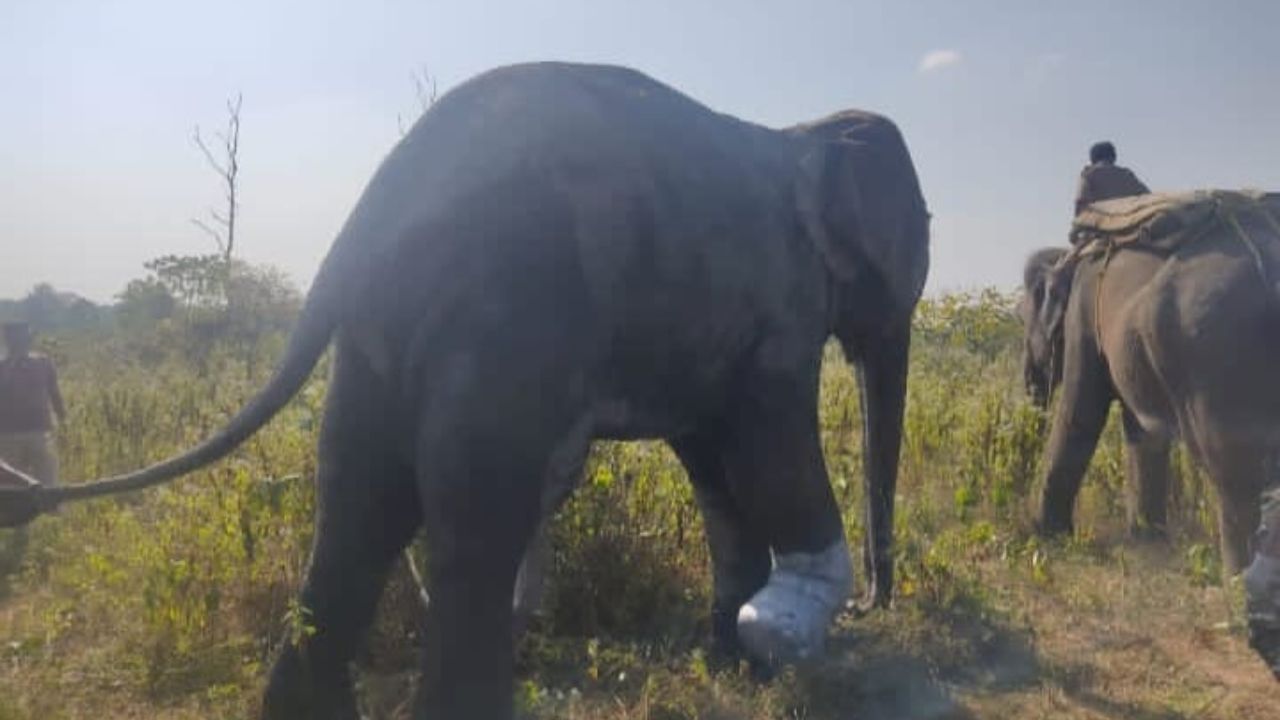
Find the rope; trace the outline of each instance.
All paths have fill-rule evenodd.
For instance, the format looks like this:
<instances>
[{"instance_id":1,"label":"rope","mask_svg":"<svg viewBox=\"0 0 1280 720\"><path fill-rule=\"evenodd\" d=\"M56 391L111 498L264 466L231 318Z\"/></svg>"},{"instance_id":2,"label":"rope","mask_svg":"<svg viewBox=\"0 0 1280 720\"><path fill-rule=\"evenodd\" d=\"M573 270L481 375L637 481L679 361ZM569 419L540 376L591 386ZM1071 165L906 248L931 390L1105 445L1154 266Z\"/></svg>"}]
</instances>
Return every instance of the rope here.
<instances>
[{"instance_id":1,"label":"rope","mask_svg":"<svg viewBox=\"0 0 1280 720\"><path fill-rule=\"evenodd\" d=\"M1275 287L1270 278L1262 252L1252 238L1240 223L1235 213L1218 201L1218 208L1236 234L1238 238L1251 254L1260 277L1268 291ZM1280 224L1259 204L1257 208L1260 212L1277 231L1280 235Z\"/></svg>"},{"instance_id":2,"label":"rope","mask_svg":"<svg viewBox=\"0 0 1280 720\"><path fill-rule=\"evenodd\" d=\"M418 596L424 610L430 607L430 598L423 577L419 571L416 564L416 559L412 550L412 543L404 548L403 553L403 557L410 576L418 592Z\"/></svg>"},{"instance_id":3,"label":"rope","mask_svg":"<svg viewBox=\"0 0 1280 720\"><path fill-rule=\"evenodd\" d=\"M1116 244L1113 239L1108 238L1106 242L1106 249L1101 268L1096 282L1095 295L1095 301L1093 307L1095 337L1099 355L1102 351L1102 334L1100 312L1103 281L1115 252Z\"/></svg>"},{"instance_id":4,"label":"rope","mask_svg":"<svg viewBox=\"0 0 1280 720\"><path fill-rule=\"evenodd\" d=\"M1280 221L1277 220L1266 207L1265 204L1259 203L1257 208L1262 216L1270 226L1275 233L1280 237Z\"/></svg>"},{"instance_id":5,"label":"rope","mask_svg":"<svg viewBox=\"0 0 1280 720\"><path fill-rule=\"evenodd\" d=\"M1280 238L1280 222L1275 217L1267 208L1265 203L1259 202L1257 208L1260 214L1268 224L1279 240ZM1272 286L1275 291L1280 291L1280 283L1277 283ZM1266 276L1263 281L1266 282Z\"/></svg>"}]
</instances>

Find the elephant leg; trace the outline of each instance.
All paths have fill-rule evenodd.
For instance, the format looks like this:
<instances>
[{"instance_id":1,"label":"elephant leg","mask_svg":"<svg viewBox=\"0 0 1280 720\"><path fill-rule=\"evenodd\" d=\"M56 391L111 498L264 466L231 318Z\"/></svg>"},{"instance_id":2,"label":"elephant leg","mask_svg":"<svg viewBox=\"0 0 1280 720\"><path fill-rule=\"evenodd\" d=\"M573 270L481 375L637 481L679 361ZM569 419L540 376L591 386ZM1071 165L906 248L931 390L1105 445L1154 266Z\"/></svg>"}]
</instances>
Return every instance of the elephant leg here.
<instances>
[{"instance_id":1,"label":"elephant leg","mask_svg":"<svg viewBox=\"0 0 1280 720\"><path fill-rule=\"evenodd\" d=\"M517 574L513 603L515 637L522 635L532 618L540 612L546 589L546 577L550 570L553 558L550 527L554 514L576 486L583 473L583 469L591 443L588 425L579 424L576 433L561 445L557 454L551 461L542 502L542 517L524 555Z\"/></svg>"},{"instance_id":2,"label":"elephant leg","mask_svg":"<svg viewBox=\"0 0 1280 720\"><path fill-rule=\"evenodd\" d=\"M1165 537L1167 530L1167 505L1169 492L1171 443L1168 439L1148 431L1142 427L1133 413L1126 409L1123 415L1123 432L1126 446L1128 491L1127 504L1129 530L1134 536Z\"/></svg>"},{"instance_id":3,"label":"elephant leg","mask_svg":"<svg viewBox=\"0 0 1280 720\"><path fill-rule=\"evenodd\" d=\"M766 539L773 553L773 567L767 582L738 612L737 631L743 647L753 659L771 664L808 660L821 652L829 624L852 590L853 570L841 520L827 477L817 428L816 369L812 378L777 373L748 374L745 385L749 389L733 411L725 434L724 465L733 497L746 526Z\"/></svg>"},{"instance_id":4,"label":"elephant leg","mask_svg":"<svg viewBox=\"0 0 1280 720\"><path fill-rule=\"evenodd\" d=\"M1050 535L1074 532L1073 513L1075 499L1105 423L1113 395L1102 359L1090 347L1085 348L1078 342L1068 342L1062 386L1046 451L1047 474L1042 499L1040 531Z\"/></svg>"},{"instance_id":5,"label":"elephant leg","mask_svg":"<svg viewBox=\"0 0 1280 720\"><path fill-rule=\"evenodd\" d=\"M319 451L317 479L317 521L311 558L299 599L298 636L282 651L273 668L264 699L263 717L275 720L299 718L346 720L358 715L348 667L373 617L387 574L421 522L412 470L396 461L387 409L392 396L357 355L339 349L329 393Z\"/></svg>"},{"instance_id":6,"label":"elephant leg","mask_svg":"<svg viewBox=\"0 0 1280 720\"><path fill-rule=\"evenodd\" d=\"M1280 681L1280 504L1277 495L1280 490L1277 464L1280 459L1280 454L1273 448L1267 460L1267 490L1260 503L1262 520L1252 561L1244 574L1250 645L1268 665L1276 678Z\"/></svg>"},{"instance_id":7,"label":"elephant leg","mask_svg":"<svg viewBox=\"0 0 1280 720\"><path fill-rule=\"evenodd\" d=\"M513 714L513 597L518 566L540 520L543 483L562 446L584 435L567 406L567 383L557 383L553 369L531 360L528 349L497 347L474 361L465 358L432 372L435 397L426 402L419 430L419 483L431 563L428 585L432 601L428 609L418 716L435 720L508 720ZM510 357L521 357L528 375L512 371Z\"/></svg>"},{"instance_id":8,"label":"elephant leg","mask_svg":"<svg viewBox=\"0 0 1280 720\"><path fill-rule=\"evenodd\" d=\"M1250 545L1261 519L1259 504L1260 495L1266 484L1268 472L1268 452L1263 448L1202 441L1203 462L1218 492L1218 520L1221 552L1224 570L1230 577L1246 569L1251 559Z\"/></svg>"},{"instance_id":9,"label":"elephant leg","mask_svg":"<svg viewBox=\"0 0 1280 720\"><path fill-rule=\"evenodd\" d=\"M704 522L713 568L713 601L711 613L713 650L720 657L734 657L741 651L737 629L737 621L740 609L768 580L772 564L769 545L758 530L753 531L735 500L724 468L722 440L712 435L695 434L677 439L670 444L689 475Z\"/></svg>"}]
</instances>

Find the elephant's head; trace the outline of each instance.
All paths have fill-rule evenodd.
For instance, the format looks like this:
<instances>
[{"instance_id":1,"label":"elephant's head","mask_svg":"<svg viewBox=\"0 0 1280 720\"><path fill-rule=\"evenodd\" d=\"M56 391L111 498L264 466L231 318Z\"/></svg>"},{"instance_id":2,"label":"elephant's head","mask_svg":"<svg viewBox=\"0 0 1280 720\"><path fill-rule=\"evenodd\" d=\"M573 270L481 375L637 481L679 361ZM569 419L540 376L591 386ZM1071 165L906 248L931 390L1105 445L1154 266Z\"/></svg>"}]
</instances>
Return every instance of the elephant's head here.
<instances>
[{"instance_id":1,"label":"elephant's head","mask_svg":"<svg viewBox=\"0 0 1280 720\"><path fill-rule=\"evenodd\" d=\"M796 204L800 222L845 296L835 330L842 340L855 332L852 326L907 324L922 291L929 265L929 216L910 155L899 129L886 117L859 111L846 111L815 122L795 127L791 132L807 141L800 165L796 191Z\"/></svg>"},{"instance_id":2,"label":"elephant's head","mask_svg":"<svg viewBox=\"0 0 1280 720\"><path fill-rule=\"evenodd\" d=\"M1062 322L1070 286L1070 274L1060 271L1057 267L1068 251L1061 248L1046 248L1036 252L1028 259L1024 269L1024 291L1018 310L1024 325L1024 381L1027 392L1038 407L1047 408L1053 390L1061 382L1062 370L1060 359L1063 345Z\"/></svg>"},{"instance_id":3,"label":"elephant's head","mask_svg":"<svg viewBox=\"0 0 1280 720\"><path fill-rule=\"evenodd\" d=\"M912 314L923 288L929 266L929 215L905 141L895 125L882 116L850 110L791 130L803 147L794 194L799 224L820 255L834 293L830 328L841 342L847 358L858 365L864 409L864 439L867 516L864 557L868 578L868 594L863 605L887 606L891 596L893 569L892 544L894 497L903 418Z\"/></svg>"}]
</instances>

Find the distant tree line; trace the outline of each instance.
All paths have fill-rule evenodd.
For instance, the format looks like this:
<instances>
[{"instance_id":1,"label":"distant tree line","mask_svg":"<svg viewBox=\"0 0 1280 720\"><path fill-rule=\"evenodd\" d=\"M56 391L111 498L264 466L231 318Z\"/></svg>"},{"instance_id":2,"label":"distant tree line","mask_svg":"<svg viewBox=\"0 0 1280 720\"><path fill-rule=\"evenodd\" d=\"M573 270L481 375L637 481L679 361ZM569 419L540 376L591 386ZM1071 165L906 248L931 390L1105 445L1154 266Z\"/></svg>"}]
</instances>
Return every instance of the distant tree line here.
<instances>
[{"instance_id":1,"label":"distant tree line","mask_svg":"<svg viewBox=\"0 0 1280 720\"><path fill-rule=\"evenodd\" d=\"M182 335L208 343L224 341L253 346L261 338L288 330L301 304L301 294L283 272L269 265L253 264L233 258L229 265L222 254L203 255L167 255L145 263L146 275L130 281L111 304L98 304L76 294L58 290L48 283L38 283L21 299L0 299L0 321L24 320L43 335L65 335L91 331L135 335L163 331L171 341Z\"/></svg>"},{"instance_id":2,"label":"distant tree line","mask_svg":"<svg viewBox=\"0 0 1280 720\"><path fill-rule=\"evenodd\" d=\"M74 293L59 291L48 283L38 283L22 299L0 299L0 321L27 321L42 332L61 330L79 330L98 327L109 324L112 313L111 308L98 305Z\"/></svg>"}]
</instances>

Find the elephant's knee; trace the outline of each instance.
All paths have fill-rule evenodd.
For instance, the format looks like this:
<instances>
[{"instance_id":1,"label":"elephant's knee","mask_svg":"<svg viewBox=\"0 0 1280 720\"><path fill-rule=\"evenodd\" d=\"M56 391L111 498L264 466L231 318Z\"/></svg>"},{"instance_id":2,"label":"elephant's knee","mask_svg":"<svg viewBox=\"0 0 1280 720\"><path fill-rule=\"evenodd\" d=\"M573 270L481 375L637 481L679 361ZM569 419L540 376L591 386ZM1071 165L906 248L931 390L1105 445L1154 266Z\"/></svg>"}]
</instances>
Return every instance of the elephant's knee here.
<instances>
[{"instance_id":1,"label":"elephant's knee","mask_svg":"<svg viewBox=\"0 0 1280 720\"><path fill-rule=\"evenodd\" d=\"M1047 482L1042 496L1040 517L1036 529L1039 534L1046 537L1069 535L1074 532L1074 507L1075 493L1072 488L1064 487L1062 483L1050 478Z\"/></svg>"}]
</instances>

